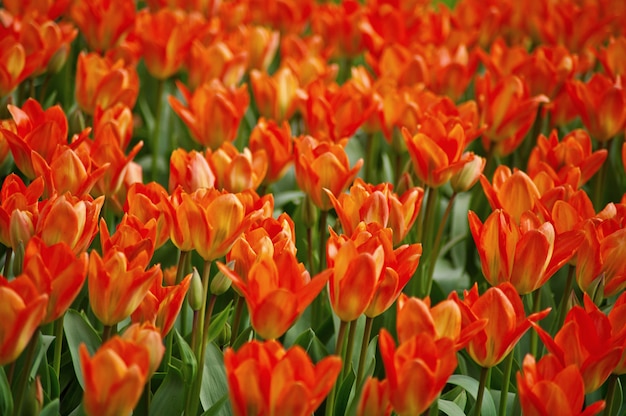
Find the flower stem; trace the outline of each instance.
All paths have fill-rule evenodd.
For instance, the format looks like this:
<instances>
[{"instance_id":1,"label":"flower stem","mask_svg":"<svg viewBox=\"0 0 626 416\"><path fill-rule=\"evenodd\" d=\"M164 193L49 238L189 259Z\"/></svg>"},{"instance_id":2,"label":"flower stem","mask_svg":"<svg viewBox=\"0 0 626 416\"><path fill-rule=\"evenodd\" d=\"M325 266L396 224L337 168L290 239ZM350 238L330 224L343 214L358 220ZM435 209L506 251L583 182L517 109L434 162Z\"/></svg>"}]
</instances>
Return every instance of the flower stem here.
<instances>
[{"instance_id":1,"label":"flower stem","mask_svg":"<svg viewBox=\"0 0 626 416\"><path fill-rule=\"evenodd\" d=\"M603 207L605 190L606 190L606 185L605 183L607 172L609 168L609 159L608 157L601 166L596 176L594 186L593 202L594 208L596 212L600 211ZM599 142L599 149L608 149L611 147L609 145L610 141L606 142Z\"/></svg>"},{"instance_id":2,"label":"flower stem","mask_svg":"<svg viewBox=\"0 0 626 416\"><path fill-rule=\"evenodd\" d=\"M487 376L488 376L489 368L483 366L481 369L479 385L476 400L474 412L474 416L480 416L481 413L482 403L486 386Z\"/></svg>"},{"instance_id":3,"label":"flower stem","mask_svg":"<svg viewBox=\"0 0 626 416\"><path fill-rule=\"evenodd\" d=\"M364 171L364 179L366 183L369 183L376 178L374 176L376 170L373 165L375 160L377 147L378 141L377 143L378 137L371 132L367 134L366 141L366 149Z\"/></svg>"},{"instance_id":4,"label":"flower stem","mask_svg":"<svg viewBox=\"0 0 626 416\"><path fill-rule=\"evenodd\" d=\"M538 335L537 331L531 331L530 336L530 354L538 359L541 358L537 356L538 350ZM540 309L541 297L541 288L539 288L532 293L533 305L533 313L537 313Z\"/></svg>"},{"instance_id":5,"label":"flower stem","mask_svg":"<svg viewBox=\"0 0 626 416\"><path fill-rule=\"evenodd\" d=\"M614 374L611 374L608 380L607 387L607 393L605 399L606 406L604 412L604 416L612 416L612 411L613 403L617 385L618 375Z\"/></svg>"},{"instance_id":6,"label":"flower stem","mask_svg":"<svg viewBox=\"0 0 626 416\"><path fill-rule=\"evenodd\" d=\"M507 408L507 404L508 394L510 383L510 379L512 371L512 367L514 359L514 351L512 350L505 359L504 364L504 371L502 381L501 393L500 397L499 416L506 416Z\"/></svg>"},{"instance_id":7,"label":"flower stem","mask_svg":"<svg viewBox=\"0 0 626 416\"><path fill-rule=\"evenodd\" d=\"M433 234L434 220L435 218L438 192L437 188L427 187L426 207L421 222L422 225L420 234L417 241L422 243L423 251L423 256L429 256ZM428 270L430 266L427 261L418 268L417 279L411 279L409 293L412 296L417 296L422 298L428 295Z\"/></svg>"},{"instance_id":8,"label":"flower stem","mask_svg":"<svg viewBox=\"0 0 626 416\"><path fill-rule=\"evenodd\" d=\"M30 372L35 356L39 339L40 332L36 331L32 336L26 349L24 365L21 372L16 393L14 405L14 415L22 415L21 409L24 396L28 385Z\"/></svg>"},{"instance_id":9,"label":"flower stem","mask_svg":"<svg viewBox=\"0 0 626 416\"><path fill-rule=\"evenodd\" d=\"M361 384L365 368L365 360L367 353L374 319L370 317L366 317L364 330L359 359L356 382L357 387Z\"/></svg>"},{"instance_id":10,"label":"flower stem","mask_svg":"<svg viewBox=\"0 0 626 416\"><path fill-rule=\"evenodd\" d=\"M441 248L441 242L446 224L451 212L457 193L455 191L451 196L448 202L446 209L440 222L430 255L428 266L427 278L426 283L426 294L430 294L432 288L432 284L435 268L436 262L440 252Z\"/></svg>"},{"instance_id":11,"label":"flower stem","mask_svg":"<svg viewBox=\"0 0 626 416\"><path fill-rule=\"evenodd\" d=\"M328 211L321 210L319 218L319 230L318 235L319 249L319 260L316 272L320 272L326 268L326 258L327 226ZM317 330L321 326L324 318L324 314L325 302L327 298L325 290L324 288L321 293L313 300L311 307L311 313L312 317L311 321L313 330ZM312 262L312 258L308 259Z\"/></svg>"},{"instance_id":12,"label":"flower stem","mask_svg":"<svg viewBox=\"0 0 626 416\"><path fill-rule=\"evenodd\" d=\"M232 348L239 334L239 329L243 312L245 305L245 298L236 294L237 298L232 324L231 338L230 343L230 347Z\"/></svg>"},{"instance_id":13,"label":"flower stem","mask_svg":"<svg viewBox=\"0 0 626 416\"><path fill-rule=\"evenodd\" d=\"M568 273L565 286L562 297L559 304L555 330L563 325L564 320L567 313L567 305L570 293L572 288L575 271L575 266L570 264L568 267Z\"/></svg>"},{"instance_id":14,"label":"flower stem","mask_svg":"<svg viewBox=\"0 0 626 416\"><path fill-rule=\"evenodd\" d=\"M332 389L327 399L325 415L329 416L333 415L334 411L335 396L337 392L338 385L342 379L341 374L334 384ZM344 341L346 329L349 322L341 321L337 335L336 344L335 354L342 355Z\"/></svg>"},{"instance_id":15,"label":"flower stem","mask_svg":"<svg viewBox=\"0 0 626 416\"><path fill-rule=\"evenodd\" d=\"M64 314L54 322L54 331L55 341L53 360L53 368L58 379L60 376L60 370L61 358L63 339L63 331L64 333L63 322Z\"/></svg>"},{"instance_id":16,"label":"flower stem","mask_svg":"<svg viewBox=\"0 0 626 416\"><path fill-rule=\"evenodd\" d=\"M161 125L162 99L165 81L162 79L157 79L156 100L156 106L154 122L154 127L152 137L152 154L151 177L153 181L158 181L158 162L162 152L160 144L160 129Z\"/></svg>"},{"instance_id":17,"label":"flower stem","mask_svg":"<svg viewBox=\"0 0 626 416\"><path fill-rule=\"evenodd\" d=\"M11 277L8 273L10 272L11 268L11 263L13 251L11 247L8 247L6 252L5 261L3 267L2 277L4 275L7 279Z\"/></svg>"},{"instance_id":18,"label":"flower stem","mask_svg":"<svg viewBox=\"0 0 626 416\"><path fill-rule=\"evenodd\" d=\"M357 320L353 320L350 324L350 326L347 340L347 344L344 356L342 373L342 377L339 379L343 379L352 368L352 357L354 344L354 340L356 331L357 324Z\"/></svg>"},{"instance_id":19,"label":"flower stem","mask_svg":"<svg viewBox=\"0 0 626 416\"><path fill-rule=\"evenodd\" d=\"M104 325L103 328L102 339L102 343L104 343L109 339L110 339L113 334L113 326L111 325Z\"/></svg>"}]
</instances>

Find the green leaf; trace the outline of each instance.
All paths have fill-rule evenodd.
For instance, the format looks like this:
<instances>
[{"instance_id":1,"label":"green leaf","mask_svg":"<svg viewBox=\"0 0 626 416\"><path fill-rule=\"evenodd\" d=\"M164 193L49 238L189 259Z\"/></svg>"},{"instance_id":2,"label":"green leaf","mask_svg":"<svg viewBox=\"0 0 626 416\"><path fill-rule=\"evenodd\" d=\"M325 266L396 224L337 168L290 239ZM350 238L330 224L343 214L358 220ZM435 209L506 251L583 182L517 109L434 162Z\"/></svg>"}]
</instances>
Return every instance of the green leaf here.
<instances>
[{"instance_id":1,"label":"green leaf","mask_svg":"<svg viewBox=\"0 0 626 416\"><path fill-rule=\"evenodd\" d=\"M60 403L58 398L50 402L41 410L40 415L41 416L55 416L60 414Z\"/></svg>"},{"instance_id":2,"label":"green leaf","mask_svg":"<svg viewBox=\"0 0 626 416\"><path fill-rule=\"evenodd\" d=\"M448 380L449 384L460 386L464 389L475 399L476 399L479 386L479 381L471 377L462 375L454 374ZM496 416L497 413L495 405L489 389L485 389L483 399L481 410L482 416Z\"/></svg>"},{"instance_id":3,"label":"green leaf","mask_svg":"<svg viewBox=\"0 0 626 416\"><path fill-rule=\"evenodd\" d=\"M209 325L208 333L207 335L209 343L215 339L219 335L228 319L231 311L232 301L218 314L213 316Z\"/></svg>"},{"instance_id":4,"label":"green leaf","mask_svg":"<svg viewBox=\"0 0 626 416\"><path fill-rule=\"evenodd\" d=\"M438 407L440 411L449 416L465 416L464 410L455 402L442 399L438 399Z\"/></svg>"},{"instance_id":5,"label":"green leaf","mask_svg":"<svg viewBox=\"0 0 626 416\"><path fill-rule=\"evenodd\" d=\"M181 370L184 382L187 386L191 386L196 377L197 371L197 361L195 356L191 348L185 340L175 328L174 331L180 355L182 362Z\"/></svg>"},{"instance_id":6,"label":"green leaf","mask_svg":"<svg viewBox=\"0 0 626 416\"><path fill-rule=\"evenodd\" d=\"M350 371L344 379L338 391L335 403L334 414L336 416L341 416L345 415L348 404L355 382L356 375L355 375L354 371Z\"/></svg>"},{"instance_id":7,"label":"green leaf","mask_svg":"<svg viewBox=\"0 0 626 416\"><path fill-rule=\"evenodd\" d=\"M228 394L226 394L221 398L209 409L203 413L202 412L202 416L212 416L217 415L220 410L221 410L225 403L227 403L229 397Z\"/></svg>"},{"instance_id":8,"label":"green leaf","mask_svg":"<svg viewBox=\"0 0 626 416\"><path fill-rule=\"evenodd\" d=\"M306 330L297 337L293 343L293 345L298 345L308 352L312 344L315 337L315 335L314 331L310 328Z\"/></svg>"},{"instance_id":9,"label":"green leaf","mask_svg":"<svg viewBox=\"0 0 626 416\"><path fill-rule=\"evenodd\" d=\"M41 335L39 339L37 353L34 360L29 377L32 379L35 377L49 347L56 337L48 335Z\"/></svg>"},{"instance_id":10,"label":"green leaf","mask_svg":"<svg viewBox=\"0 0 626 416\"><path fill-rule=\"evenodd\" d=\"M150 404L149 415L181 415L184 409L186 393L185 384L182 373L177 368L170 365L165 378L155 393Z\"/></svg>"},{"instance_id":11,"label":"green leaf","mask_svg":"<svg viewBox=\"0 0 626 416\"><path fill-rule=\"evenodd\" d=\"M42 376L42 387L44 391L48 396L51 399L60 397L60 388L59 384L58 377L53 367L47 364L46 369L47 373L47 377L43 378Z\"/></svg>"},{"instance_id":12,"label":"green leaf","mask_svg":"<svg viewBox=\"0 0 626 416\"><path fill-rule=\"evenodd\" d=\"M248 327L242 331L236 339L232 347L235 351L239 349L242 345L248 341L252 332L253 332L253 328L250 326Z\"/></svg>"},{"instance_id":13,"label":"green leaf","mask_svg":"<svg viewBox=\"0 0 626 416\"><path fill-rule=\"evenodd\" d=\"M9 382L4 370L5 368L0 366L0 414L4 415L8 415L13 414L13 407L14 407L12 394Z\"/></svg>"},{"instance_id":14,"label":"green leaf","mask_svg":"<svg viewBox=\"0 0 626 416\"><path fill-rule=\"evenodd\" d=\"M200 398L203 409L208 410L224 396L228 394L228 386L225 371L222 351L213 343L208 343L205 355L205 363L203 371L202 385L200 391ZM228 416L230 414L230 410L227 406L221 409L215 414Z\"/></svg>"},{"instance_id":15,"label":"green leaf","mask_svg":"<svg viewBox=\"0 0 626 416\"><path fill-rule=\"evenodd\" d=\"M454 402L456 405L464 410L467 403L467 393L461 386L456 386L441 396L441 399Z\"/></svg>"},{"instance_id":16,"label":"green leaf","mask_svg":"<svg viewBox=\"0 0 626 416\"><path fill-rule=\"evenodd\" d=\"M100 337L95 330L87 320L85 316L75 311L70 309L66 314L64 318L64 332L68 343L68 347L70 352L75 373L81 387L84 389L84 381L80 365L79 350L79 345L84 343L90 355L94 354L102 343Z\"/></svg>"}]
</instances>

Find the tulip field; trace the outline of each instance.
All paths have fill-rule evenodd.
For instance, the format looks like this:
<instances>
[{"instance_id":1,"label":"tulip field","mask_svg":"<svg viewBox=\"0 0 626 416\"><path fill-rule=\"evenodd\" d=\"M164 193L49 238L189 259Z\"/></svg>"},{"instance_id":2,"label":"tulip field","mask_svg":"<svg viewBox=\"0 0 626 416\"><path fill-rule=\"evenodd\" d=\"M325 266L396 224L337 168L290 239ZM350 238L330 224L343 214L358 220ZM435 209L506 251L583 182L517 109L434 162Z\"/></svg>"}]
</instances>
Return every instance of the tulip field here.
<instances>
[{"instance_id":1,"label":"tulip field","mask_svg":"<svg viewBox=\"0 0 626 416\"><path fill-rule=\"evenodd\" d=\"M626 2L619 0L1 0L0 5L0 415L157 416L413 416L626 415L626 89Z\"/></svg>"}]
</instances>

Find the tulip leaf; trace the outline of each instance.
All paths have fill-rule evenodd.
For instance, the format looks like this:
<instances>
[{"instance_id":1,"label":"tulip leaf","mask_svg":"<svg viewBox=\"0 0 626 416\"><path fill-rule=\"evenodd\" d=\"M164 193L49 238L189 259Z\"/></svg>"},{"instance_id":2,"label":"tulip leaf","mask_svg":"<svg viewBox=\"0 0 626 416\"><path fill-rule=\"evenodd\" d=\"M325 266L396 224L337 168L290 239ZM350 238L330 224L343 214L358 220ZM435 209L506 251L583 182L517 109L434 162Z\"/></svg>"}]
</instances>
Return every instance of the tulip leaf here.
<instances>
[{"instance_id":1,"label":"tulip leaf","mask_svg":"<svg viewBox=\"0 0 626 416\"><path fill-rule=\"evenodd\" d=\"M252 334L253 330L254 329L250 326L248 327L242 331L236 339L234 343L231 347L235 350L237 350L245 343L250 339L250 335Z\"/></svg>"},{"instance_id":2,"label":"tulip leaf","mask_svg":"<svg viewBox=\"0 0 626 416\"><path fill-rule=\"evenodd\" d=\"M49 399L56 398L60 398L60 392L59 379L53 367L47 364L46 366L44 377L41 378L42 386L44 393Z\"/></svg>"},{"instance_id":3,"label":"tulip leaf","mask_svg":"<svg viewBox=\"0 0 626 416\"><path fill-rule=\"evenodd\" d=\"M439 399L437 404L440 411L449 416L465 416L464 410L455 402L442 399Z\"/></svg>"},{"instance_id":4,"label":"tulip leaf","mask_svg":"<svg viewBox=\"0 0 626 416\"><path fill-rule=\"evenodd\" d=\"M205 410L209 409L225 395L228 393L228 386L226 377L222 351L213 343L208 343L205 353L205 364L203 370L202 386L200 392L200 398L203 409ZM221 408L217 415L230 415L230 407L226 406Z\"/></svg>"},{"instance_id":5,"label":"tulip leaf","mask_svg":"<svg viewBox=\"0 0 626 416\"><path fill-rule=\"evenodd\" d=\"M471 377L463 375L454 374L448 379L448 383L459 386L466 390L474 399L476 399L479 386L479 381ZM489 389L485 389L482 403L481 414L484 416L494 416L497 414L496 407Z\"/></svg>"},{"instance_id":6,"label":"tulip leaf","mask_svg":"<svg viewBox=\"0 0 626 416\"><path fill-rule=\"evenodd\" d=\"M54 336L46 335L40 335L38 344L37 353L34 360L29 377L32 378L31 379L35 377L43 359L44 359L46 353L48 349L52 342L55 338Z\"/></svg>"},{"instance_id":7,"label":"tulip leaf","mask_svg":"<svg viewBox=\"0 0 626 416\"><path fill-rule=\"evenodd\" d=\"M81 387L84 389L84 382L80 364L79 351L80 344L85 344L90 355L94 354L101 344L100 337L84 315L69 309L64 318L64 331L68 344L75 373Z\"/></svg>"},{"instance_id":8,"label":"tulip leaf","mask_svg":"<svg viewBox=\"0 0 626 416\"><path fill-rule=\"evenodd\" d=\"M4 367L0 367L0 414L7 415L13 414L13 399L9 382L4 370Z\"/></svg>"},{"instance_id":9,"label":"tulip leaf","mask_svg":"<svg viewBox=\"0 0 626 416\"><path fill-rule=\"evenodd\" d=\"M230 314L231 309L232 301L218 314L213 316L209 325L207 337L209 342L213 341L219 335L228 319Z\"/></svg>"},{"instance_id":10,"label":"tulip leaf","mask_svg":"<svg viewBox=\"0 0 626 416\"><path fill-rule=\"evenodd\" d=\"M191 386L196 377L197 371L197 361L193 352L191 348L185 340L175 328L174 331L180 355L182 362L181 371L183 378L184 383L188 386Z\"/></svg>"},{"instance_id":11,"label":"tulip leaf","mask_svg":"<svg viewBox=\"0 0 626 416\"><path fill-rule=\"evenodd\" d=\"M155 393L150 404L149 415L160 415L164 414L171 415L180 415L184 409L186 392L184 379L180 370L175 367L170 365L165 378Z\"/></svg>"},{"instance_id":12,"label":"tulip leaf","mask_svg":"<svg viewBox=\"0 0 626 416\"><path fill-rule=\"evenodd\" d=\"M461 386L457 386L452 389L441 396L441 399L454 402L456 405L464 410L467 403L467 393Z\"/></svg>"},{"instance_id":13,"label":"tulip leaf","mask_svg":"<svg viewBox=\"0 0 626 416\"><path fill-rule=\"evenodd\" d=\"M230 395L226 394L221 398L209 409L204 412L201 416L213 416L217 414L228 400L229 396Z\"/></svg>"},{"instance_id":14,"label":"tulip leaf","mask_svg":"<svg viewBox=\"0 0 626 416\"><path fill-rule=\"evenodd\" d=\"M334 416L342 416L346 414L346 411L355 382L356 374L351 370L342 381L336 398L334 412Z\"/></svg>"},{"instance_id":15,"label":"tulip leaf","mask_svg":"<svg viewBox=\"0 0 626 416\"><path fill-rule=\"evenodd\" d=\"M301 347L307 352L308 352L312 344L315 337L315 335L314 331L310 328L306 330L297 337L293 343L293 345L297 345Z\"/></svg>"},{"instance_id":16,"label":"tulip leaf","mask_svg":"<svg viewBox=\"0 0 626 416\"><path fill-rule=\"evenodd\" d=\"M60 402L58 398L50 402L41 410L40 415L41 416L55 416L59 414L60 414Z\"/></svg>"}]
</instances>

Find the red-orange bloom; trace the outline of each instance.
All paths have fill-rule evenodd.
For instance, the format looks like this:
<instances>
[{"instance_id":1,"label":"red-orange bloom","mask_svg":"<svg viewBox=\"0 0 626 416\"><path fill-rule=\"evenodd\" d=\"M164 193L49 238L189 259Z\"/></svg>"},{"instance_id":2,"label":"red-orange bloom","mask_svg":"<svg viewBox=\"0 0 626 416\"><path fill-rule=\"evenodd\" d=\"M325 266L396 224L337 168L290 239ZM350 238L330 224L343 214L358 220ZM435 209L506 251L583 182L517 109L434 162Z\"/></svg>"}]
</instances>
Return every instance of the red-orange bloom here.
<instances>
[{"instance_id":1,"label":"red-orange bloom","mask_svg":"<svg viewBox=\"0 0 626 416\"><path fill-rule=\"evenodd\" d=\"M54 20L61 16L66 11L70 4L70 0L5 0L3 3L3 7L9 11L14 16L18 16L26 20L32 19L37 20L45 20L47 19Z\"/></svg>"},{"instance_id":2,"label":"red-orange bloom","mask_svg":"<svg viewBox=\"0 0 626 416\"><path fill-rule=\"evenodd\" d=\"M19 31L19 41L24 47L27 56L26 59L31 62L36 62L37 66L33 75L37 75L47 72L53 74L59 71L65 63L69 54L71 48L71 44L78 32L76 28L71 23L65 22L44 21L40 23L33 20L22 22Z\"/></svg>"},{"instance_id":3,"label":"red-orange bloom","mask_svg":"<svg viewBox=\"0 0 626 416\"><path fill-rule=\"evenodd\" d=\"M617 299L608 315L608 317L611 327L611 334L615 345L621 345L625 347L620 361L612 373L621 375L626 373L626 292L624 292Z\"/></svg>"},{"instance_id":4,"label":"red-orange bloom","mask_svg":"<svg viewBox=\"0 0 626 416\"><path fill-rule=\"evenodd\" d=\"M626 55L626 39L623 35L617 38L611 38L605 48L600 48L597 52L597 56L603 66L604 70L613 80L617 80L617 78L626 75L626 62L621 58Z\"/></svg>"},{"instance_id":5,"label":"red-orange bloom","mask_svg":"<svg viewBox=\"0 0 626 416\"><path fill-rule=\"evenodd\" d=\"M0 191L0 243L15 250L21 242L25 245L35 232L35 228L39 214L39 200L44 190L44 181L39 178L30 183L28 188L16 174L10 174L3 182Z\"/></svg>"},{"instance_id":6,"label":"red-orange bloom","mask_svg":"<svg viewBox=\"0 0 626 416\"><path fill-rule=\"evenodd\" d=\"M537 325L533 325L549 352L554 355L561 365L565 367L574 364L579 370L583 380L585 393L590 393L600 388L619 363L623 352L623 343L615 342L612 336L612 328L608 317L594 305L592 300L585 293L584 298L584 308L576 305L568 313L564 323L553 339L548 333Z\"/></svg>"},{"instance_id":7,"label":"red-orange bloom","mask_svg":"<svg viewBox=\"0 0 626 416\"><path fill-rule=\"evenodd\" d=\"M25 275L21 275L10 281L0 275L0 365L4 365L15 361L27 345L36 329L38 328L46 314L48 295L41 293L30 278Z\"/></svg>"},{"instance_id":8,"label":"red-orange bloom","mask_svg":"<svg viewBox=\"0 0 626 416\"><path fill-rule=\"evenodd\" d=\"M544 318L550 312L549 308L526 317L523 304L515 288L509 283L505 283L489 288L483 295L479 296L477 283L470 291L464 290L463 295L465 299L461 300L456 292L452 292L448 297L458 303L461 308L464 323L480 320L487 320L487 325L469 341L466 350L475 362L481 366L487 368L493 367L502 361L512 350L523 335L530 327L532 323Z\"/></svg>"},{"instance_id":9,"label":"red-orange bloom","mask_svg":"<svg viewBox=\"0 0 626 416\"><path fill-rule=\"evenodd\" d=\"M619 79L615 82L605 75L600 73L595 73L587 83L577 80L567 82L567 91L583 123L593 139L603 142L610 140L623 129L626 118L626 99Z\"/></svg>"},{"instance_id":10,"label":"red-orange bloom","mask_svg":"<svg viewBox=\"0 0 626 416\"><path fill-rule=\"evenodd\" d=\"M33 74L37 67L38 62L31 60L27 60L26 53L23 45L19 43L11 36L5 36L0 41L0 97L4 97L11 93L20 83Z\"/></svg>"},{"instance_id":11,"label":"red-orange bloom","mask_svg":"<svg viewBox=\"0 0 626 416\"><path fill-rule=\"evenodd\" d=\"M135 22L135 32L141 42L143 53L143 58L147 69L151 75L158 79L163 80L175 74L183 65L189 53L193 40L202 35L208 29L205 19L197 12L187 13L181 10L174 10L165 8L151 14L146 8L137 14Z\"/></svg>"},{"instance_id":12,"label":"red-orange bloom","mask_svg":"<svg viewBox=\"0 0 626 416\"><path fill-rule=\"evenodd\" d=\"M156 250L160 247L169 239L171 223L170 219L167 215L167 201L168 195L165 189L159 184L155 182L151 182L147 184L139 183L133 184L128 190L124 210L129 216L134 217L144 224L147 224L153 217L156 221L156 239L154 243Z\"/></svg>"},{"instance_id":13,"label":"red-orange bloom","mask_svg":"<svg viewBox=\"0 0 626 416\"><path fill-rule=\"evenodd\" d=\"M389 386L391 403L395 412L402 415L418 415L424 412L437 398L457 366L456 350L452 341L445 338L434 340L429 334L423 333L414 336L402 343L396 348L395 343L391 335L383 328L380 333L379 346Z\"/></svg>"},{"instance_id":14,"label":"red-orange bloom","mask_svg":"<svg viewBox=\"0 0 626 416\"><path fill-rule=\"evenodd\" d=\"M122 103L130 108L134 107L138 95L139 85L139 79L135 68L125 66L124 62L120 60L113 62L108 58L102 57L96 53L89 53L81 52L78 57L76 73L76 100L81 109L88 114L93 114L99 106L104 110L117 104Z\"/></svg>"},{"instance_id":15,"label":"red-orange bloom","mask_svg":"<svg viewBox=\"0 0 626 416\"><path fill-rule=\"evenodd\" d=\"M328 279L328 274L321 274L312 279L302 263L299 263L293 252L285 250L275 253L271 251L259 252L259 256L244 278L218 262L219 269L231 279L233 283L245 297L252 325L258 335L266 339L276 339L283 335L322 290Z\"/></svg>"},{"instance_id":16,"label":"red-orange bloom","mask_svg":"<svg viewBox=\"0 0 626 416\"><path fill-rule=\"evenodd\" d=\"M305 351L299 345L286 350L276 341L261 342L254 340L245 344L236 352L229 348L224 352L224 361L229 387L229 395L235 416L283 414L297 416L310 415L317 409L331 389L341 370L341 361L339 357L327 356L314 365Z\"/></svg>"},{"instance_id":17,"label":"red-orange bloom","mask_svg":"<svg viewBox=\"0 0 626 416\"><path fill-rule=\"evenodd\" d=\"M368 378L363 388L357 411L357 416L391 416L392 408L390 397L389 384L387 380L379 380L376 378Z\"/></svg>"},{"instance_id":18,"label":"red-orange bloom","mask_svg":"<svg viewBox=\"0 0 626 416\"><path fill-rule=\"evenodd\" d=\"M380 224L383 228L388 227L393 230L393 244L398 245L404 239L412 227L420 211L424 190L419 187L413 187L407 190L400 196L393 192L393 185L386 183L375 185L365 183L362 179L356 178L348 193L341 193L338 198L329 192L328 195L341 223L343 231L346 235L352 235L360 222Z\"/></svg>"},{"instance_id":19,"label":"red-orange bloom","mask_svg":"<svg viewBox=\"0 0 626 416\"><path fill-rule=\"evenodd\" d=\"M42 322L44 324L49 323L61 317L70 306L81 290L86 278L88 257L87 253L83 252L77 257L69 246L63 242L48 246L38 237L33 237L26 245L23 264L23 274L30 278L41 293L47 294L49 298L46 313Z\"/></svg>"},{"instance_id":20,"label":"red-orange bloom","mask_svg":"<svg viewBox=\"0 0 626 416\"><path fill-rule=\"evenodd\" d=\"M515 223L511 215L499 209L490 214L484 224L472 210L468 214L470 229L478 250L484 276L491 285L496 286L501 283L510 282L520 295L530 293L543 286L548 280L555 273L572 258L582 241L583 234L575 230L558 236L552 223L540 221L538 217L531 212L527 212L522 215L519 225Z\"/></svg>"},{"instance_id":21,"label":"red-orange bloom","mask_svg":"<svg viewBox=\"0 0 626 416\"><path fill-rule=\"evenodd\" d=\"M142 393L150 371L151 362L149 350L143 345L131 340L125 340L117 335L103 344L91 357L85 344L81 344L79 348L80 363L84 380L84 389L83 404L86 414L90 416L115 416L132 413Z\"/></svg>"},{"instance_id":22,"label":"red-orange bloom","mask_svg":"<svg viewBox=\"0 0 626 416\"><path fill-rule=\"evenodd\" d=\"M295 73L288 67L282 67L270 76L268 73L256 70L252 70L250 74L250 81L256 104L261 116L274 120L279 123L289 120L295 112L298 104L299 81Z\"/></svg>"},{"instance_id":23,"label":"red-orange bloom","mask_svg":"<svg viewBox=\"0 0 626 416\"><path fill-rule=\"evenodd\" d=\"M216 176L215 188L220 189L224 189L230 192L236 193L246 190L256 190L262 182L268 169L268 160L266 150L258 150L252 153L249 148L244 148L240 153L237 148L229 142L223 142L221 146L215 150L207 149L206 156L209 164Z\"/></svg>"},{"instance_id":24,"label":"red-orange bloom","mask_svg":"<svg viewBox=\"0 0 626 416\"><path fill-rule=\"evenodd\" d=\"M581 187L598 171L606 159L608 153L606 149L602 149L592 152L592 144L589 135L586 131L579 129L569 133L559 142L557 130L553 130L548 138L541 134L537 139L537 144L533 149L529 157L527 171L529 176L534 179L540 172L544 172L553 181L555 186L569 184L575 189Z\"/></svg>"},{"instance_id":25,"label":"red-orange bloom","mask_svg":"<svg viewBox=\"0 0 626 416\"><path fill-rule=\"evenodd\" d=\"M536 117L539 105L549 100L543 95L531 97L525 82L516 76L510 75L493 82L490 73L486 73L483 77L478 77L475 82L475 88L481 113L481 125L486 125L487 129L483 132L482 141L485 148L490 149L495 146L493 150L496 155L506 156L514 151L520 144L531 127Z\"/></svg>"},{"instance_id":26,"label":"red-orange bloom","mask_svg":"<svg viewBox=\"0 0 626 416\"><path fill-rule=\"evenodd\" d=\"M130 325L121 336L121 339L125 341L129 341L144 348L149 358L149 370L146 379L150 379L157 370L160 364L165 351L165 347L163 344L163 338L165 334L159 331L159 329L150 322L145 322L141 324L134 323Z\"/></svg>"},{"instance_id":27,"label":"red-orange bloom","mask_svg":"<svg viewBox=\"0 0 626 416\"><path fill-rule=\"evenodd\" d=\"M583 381L579 369L574 365L564 366L556 356L550 354L543 357L538 363L532 355L526 354L523 363L523 372L517 373L517 383L520 403L524 414L532 416L559 414L574 416L594 416L604 409L605 405L604 401L599 401L586 406L583 412L585 394Z\"/></svg>"},{"instance_id":28,"label":"red-orange bloom","mask_svg":"<svg viewBox=\"0 0 626 416\"><path fill-rule=\"evenodd\" d=\"M247 62L247 53L240 48L232 50L224 41L216 41L206 46L199 40L195 40L192 44L186 65L188 74L187 84L192 91L204 83L208 83L215 78L219 79L226 87L236 87L242 80L246 70Z\"/></svg>"},{"instance_id":29,"label":"red-orange bloom","mask_svg":"<svg viewBox=\"0 0 626 416\"><path fill-rule=\"evenodd\" d=\"M110 236L106 222L103 218L100 221L100 244L103 256L107 256L109 251L119 251L123 252L127 260L130 268L134 268L138 266L144 268L148 266L154 252L154 242L156 238L156 220L153 219L144 224L135 217L129 216L126 214L118 225L114 233Z\"/></svg>"},{"instance_id":30,"label":"red-orange bloom","mask_svg":"<svg viewBox=\"0 0 626 416\"><path fill-rule=\"evenodd\" d=\"M279 180L286 172L288 168L293 162L293 140L289 124L285 121L280 125L272 120L267 120L261 117L252 131L250 135L248 146L252 152L264 150L268 159L268 168L264 180L264 184L270 184Z\"/></svg>"},{"instance_id":31,"label":"red-orange bloom","mask_svg":"<svg viewBox=\"0 0 626 416\"><path fill-rule=\"evenodd\" d=\"M225 87L219 80L215 79L209 83L201 85L192 93L181 83L177 82L178 87L186 102L186 106L173 96L169 96L169 102L172 108L189 129L192 136L197 142L206 147L217 150L224 141L234 141L241 120L249 104L249 97L246 86L243 85L237 89Z\"/></svg>"},{"instance_id":32,"label":"red-orange bloom","mask_svg":"<svg viewBox=\"0 0 626 416\"><path fill-rule=\"evenodd\" d=\"M84 37L91 49L100 53L104 52L115 46L122 36L134 26L136 12L134 3L121 0L114 1L108 0L98 0L100 1L82 2L72 2L69 12L71 18L79 28L81 33Z\"/></svg>"},{"instance_id":33,"label":"red-orange bloom","mask_svg":"<svg viewBox=\"0 0 626 416\"><path fill-rule=\"evenodd\" d=\"M328 210L332 208L332 204L324 189L327 189L336 197L341 193L352 183L363 163L362 159L358 160L352 169L343 145L326 142L319 142L309 135L296 139L295 153L294 157L296 180L299 186L311 199L316 206L323 210Z\"/></svg>"},{"instance_id":34,"label":"red-orange bloom","mask_svg":"<svg viewBox=\"0 0 626 416\"><path fill-rule=\"evenodd\" d=\"M178 148L171 153L170 160L170 173L168 187L171 193L180 186L185 192L190 193L202 188L214 188L216 179L215 175L203 153L193 150L189 152L182 148Z\"/></svg>"}]
</instances>

